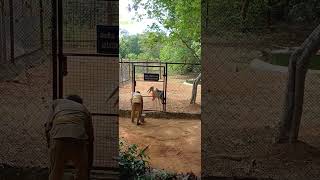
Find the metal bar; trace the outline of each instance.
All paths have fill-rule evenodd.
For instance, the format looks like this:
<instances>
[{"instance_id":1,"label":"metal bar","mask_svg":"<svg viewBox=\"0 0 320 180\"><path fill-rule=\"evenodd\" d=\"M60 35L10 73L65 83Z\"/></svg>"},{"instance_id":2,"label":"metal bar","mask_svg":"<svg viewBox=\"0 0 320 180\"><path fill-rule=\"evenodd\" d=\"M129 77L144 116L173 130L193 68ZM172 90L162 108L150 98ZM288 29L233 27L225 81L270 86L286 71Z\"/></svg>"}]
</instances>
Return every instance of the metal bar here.
<instances>
[{"instance_id":1,"label":"metal bar","mask_svg":"<svg viewBox=\"0 0 320 180\"><path fill-rule=\"evenodd\" d=\"M137 67L165 67L163 66L158 66L144 65L134 65Z\"/></svg>"},{"instance_id":2,"label":"metal bar","mask_svg":"<svg viewBox=\"0 0 320 180\"><path fill-rule=\"evenodd\" d=\"M13 0L9 0L10 21L10 54L11 58L10 56L11 63L14 63L14 25L13 10Z\"/></svg>"},{"instance_id":3,"label":"metal bar","mask_svg":"<svg viewBox=\"0 0 320 180\"><path fill-rule=\"evenodd\" d=\"M59 98L62 98L63 96L63 58L64 60L63 55L63 5L62 0L58 0L58 57L59 75L58 83L59 91Z\"/></svg>"},{"instance_id":4,"label":"metal bar","mask_svg":"<svg viewBox=\"0 0 320 180\"><path fill-rule=\"evenodd\" d=\"M135 80L137 81L141 81L139 82L143 81L150 82L156 82L154 83L161 82L166 82L164 81L153 81L141 80Z\"/></svg>"},{"instance_id":5,"label":"metal bar","mask_svg":"<svg viewBox=\"0 0 320 180\"><path fill-rule=\"evenodd\" d=\"M118 114L114 114L100 113L91 113L93 117L94 116L102 116L113 117L117 117L120 115Z\"/></svg>"},{"instance_id":6,"label":"metal bar","mask_svg":"<svg viewBox=\"0 0 320 180\"><path fill-rule=\"evenodd\" d=\"M202 65L199 63L182 63L176 62L178 63L172 62L166 62L167 64L172 65ZM129 61L122 61L118 63L124 63L124 64L128 63L139 64L143 64L147 63L147 62L137 61L136 62L132 61L128 62ZM148 62L149 64L159 64L161 63L159 62ZM161 62L162 65L164 63L162 62Z\"/></svg>"},{"instance_id":7,"label":"metal bar","mask_svg":"<svg viewBox=\"0 0 320 180\"><path fill-rule=\"evenodd\" d=\"M168 75L168 63L166 63L165 70L165 88L164 93L165 91L164 105L164 112L166 112L167 98L167 89Z\"/></svg>"},{"instance_id":8,"label":"metal bar","mask_svg":"<svg viewBox=\"0 0 320 180\"><path fill-rule=\"evenodd\" d=\"M160 68L159 66L160 73L159 71L160 79L162 76L162 71L161 67ZM161 61L160 62L160 66L161 66Z\"/></svg>"},{"instance_id":9,"label":"metal bar","mask_svg":"<svg viewBox=\"0 0 320 180\"><path fill-rule=\"evenodd\" d=\"M40 12L40 34L41 48L45 47L44 46L44 35L43 20L43 4L42 0L39 0Z\"/></svg>"},{"instance_id":10,"label":"metal bar","mask_svg":"<svg viewBox=\"0 0 320 180\"><path fill-rule=\"evenodd\" d=\"M91 167L94 169L92 170L108 170L106 171L110 170L115 171L119 171L119 168L113 167L106 167L96 166ZM74 169L74 166L70 165L67 165L65 166L66 170L70 169Z\"/></svg>"},{"instance_id":11,"label":"metal bar","mask_svg":"<svg viewBox=\"0 0 320 180\"><path fill-rule=\"evenodd\" d=\"M6 53L7 55L6 40L6 25L4 17L5 18L4 4L4 0L1 0L0 2L1 7L0 11L1 9L1 14L0 21L1 19L1 24L0 29L1 27L0 40L0 44L1 42L0 47L1 47L0 52L0 60L3 60L5 64L7 60L7 58Z\"/></svg>"},{"instance_id":12,"label":"metal bar","mask_svg":"<svg viewBox=\"0 0 320 180\"><path fill-rule=\"evenodd\" d=\"M149 111L154 112L159 111L156 109L143 109L143 111L151 112Z\"/></svg>"},{"instance_id":13,"label":"metal bar","mask_svg":"<svg viewBox=\"0 0 320 180\"><path fill-rule=\"evenodd\" d=\"M72 56L87 57L119 57L119 55L117 54L94 54L78 53L64 53L64 56Z\"/></svg>"},{"instance_id":14,"label":"metal bar","mask_svg":"<svg viewBox=\"0 0 320 180\"><path fill-rule=\"evenodd\" d=\"M33 54L37 52L42 50L42 48L38 48L38 49L32 51L21 55L14 58L15 62L16 61L26 56L32 55Z\"/></svg>"},{"instance_id":15,"label":"metal bar","mask_svg":"<svg viewBox=\"0 0 320 180\"><path fill-rule=\"evenodd\" d=\"M52 29L51 33L52 39L52 65L53 77L52 81L53 87L52 85L53 91L53 100L57 99L58 98L57 83L57 4L55 0L53 0L52 2L51 0L52 12L51 23Z\"/></svg>"},{"instance_id":16,"label":"metal bar","mask_svg":"<svg viewBox=\"0 0 320 180\"><path fill-rule=\"evenodd\" d=\"M134 64L133 75L134 79L133 77L134 81L133 82L133 92L137 91L136 90L136 78L135 73L136 75L135 70L135 66Z\"/></svg>"}]
</instances>

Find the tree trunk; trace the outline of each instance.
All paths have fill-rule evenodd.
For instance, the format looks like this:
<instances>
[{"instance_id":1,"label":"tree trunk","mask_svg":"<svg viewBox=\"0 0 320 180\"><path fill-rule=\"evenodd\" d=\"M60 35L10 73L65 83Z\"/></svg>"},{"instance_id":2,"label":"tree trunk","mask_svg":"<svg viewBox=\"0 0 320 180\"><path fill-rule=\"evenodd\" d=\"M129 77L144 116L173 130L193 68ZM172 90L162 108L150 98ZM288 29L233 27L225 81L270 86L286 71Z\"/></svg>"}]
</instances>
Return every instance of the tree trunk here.
<instances>
[{"instance_id":1,"label":"tree trunk","mask_svg":"<svg viewBox=\"0 0 320 180\"><path fill-rule=\"evenodd\" d=\"M243 21L245 21L247 17L247 15L249 4L249 0L243 0L241 11L241 16Z\"/></svg>"},{"instance_id":2,"label":"tree trunk","mask_svg":"<svg viewBox=\"0 0 320 180\"><path fill-rule=\"evenodd\" d=\"M196 103L197 91L198 84L200 83L201 77L201 72L195 80L194 80L193 84L192 95L191 99L190 104L194 104Z\"/></svg>"},{"instance_id":3,"label":"tree trunk","mask_svg":"<svg viewBox=\"0 0 320 180\"><path fill-rule=\"evenodd\" d=\"M303 108L305 82L306 75L310 61L310 58L317 52L320 47L320 24L304 42L299 49L296 50L290 59L289 72L289 76L287 86L285 103L284 107L283 114L280 124L279 130L279 134L277 138L277 143L295 143L298 139L299 130Z\"/></svg>"},{"instance_id":4,"label":"tree trunk","mask_svg":"<svg viewBox=\"0 0 320 180\"><path fill-rule=\"evenodd\" d=\"M241 19L242 23L241 21L242 26L241 28L242 32L245 32L247 28L246 23L247 16L249 5L249 1L251 0L243 0L242 5L241 11L241 15L242 21Z\"/></svg>"},{"instance_id":5,"label":"tree trunk","mask_svg":"<svg viewBox=\"0 0 320 180\"><path fill-rule=\"evenodd\" d=\"M283 112L280 124L279 134L277 138L277 142L280 143L288 142L289 138L290 128L292 116L294 109L294 104L295 86L295 73L296 63L298 55L298 51L296 51L291 57L289 62L288 73L289 73L287 83L287 87L286 92Z\"/></svg>"}]
</instances>

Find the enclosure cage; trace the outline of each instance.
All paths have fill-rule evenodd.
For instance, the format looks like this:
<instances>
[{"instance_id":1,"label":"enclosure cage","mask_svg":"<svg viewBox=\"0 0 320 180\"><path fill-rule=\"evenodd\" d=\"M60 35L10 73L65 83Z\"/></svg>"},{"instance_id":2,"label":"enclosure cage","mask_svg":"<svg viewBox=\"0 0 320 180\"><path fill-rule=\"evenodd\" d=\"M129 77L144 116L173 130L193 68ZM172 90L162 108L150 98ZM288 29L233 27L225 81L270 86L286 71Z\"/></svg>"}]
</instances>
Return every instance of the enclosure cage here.
<instances>
[{"instance_id":1,"label":"enclosure cage","mask_svg":"<svg viewBox=\"0 0 320 180\"><path fill-rule=\"evenodd\" d=\"M46 3L46 0L1 0L0 3L0 55L0 62L5 63L9 62L14 63L18 59L22 57L36 52L44 48L44 27L45 29L44 20L44 3Z\"/></svg>"},{"instance_id":2,"label":"enclosure cage","mask_svg":"<svg viewBox=\"0 0 320 180\"><path fill-rule=\"evenodd\" d=\"M101 33L105 34L104 38L111 33L114 41L116 40L119 32L118 17L119 1L83 0L59 0L57 3L57 24L56 28L57 34L57 49L54 50L57 56L56 63L57 65L53 71L56 76L53 91L57 99L69 94L77 94L84 98L84 103L92 114L93 118L95 140L94 151L94 168L99 169L118 169L118 164L117 160L118 152L118 107L116 103L118 96L117 94L108 99L119 85L119 62L117 53L107 52L100 52L103 50L99 43L108 43L110 39L101 39ZM102 27L104 31L100 32Z\"/></svg>"},{"instance_id":3,"label":"enclosure cage","mask_svg":"<svg viewBox=\"0 0 320 180\"><path fill-rule=\"evenodd\" d=\"M1 106L0 111L2 118L0 122L1 127L8 127L7 130L1 131L1 139L5 140L0 148L0 163L21 167L47 167L49 162L47 154L48 150L43 132L43 126L53 99L62 98L70 94L79 94L83 99L85 104L93 116L95 141L94 146L94 159L93 166L97 169L118 169L117 157L119 153L118 144L118 107L115 103L119 97L115 94L108 102L107 99L118 86L119 82L119 67L118 54L102 52L108 48L99 47L99 43L108 41L98 36L98 26L110 27L113 33L118 31L118 1L82 0L60 0L56 1L46 0L0 0L0 89L1 103L6 106ZM117 39L116 34L112 39ZM10 129L15 129L14 133Z\"/></svg>"},{"instance_id":4,"label":"enclosure cage","mask_svg":"<svg viewBox=\"0 0 320 180\"><path fill-rule=\"evenodd\" d=\"M122 103L125 103L127 96L129 85L131 94L136 91L140 91L144 98L145 106L145 111L150 111L155 112L159 111L168 112L167 106L169 101L169 111L173 111L172 108L170 107L174 107L175 111L184 112L188 112L187 110L179 109L176 100L182 100L178 104L190 104L189 100L191 93L190 87L191 87L194 80L198 75L201 71L201 65L197 63L179 63L169 62L147 61L135 61L121 60L119 67L120 86L122 90L120 94L120 99L122 99ZM152 87L156 88L163 93L163 101L157 99L153 99L152 94L149 90ZM120 109L125 108L124 106L120 106ZM189 86L185 84L189 84Z\"/></svg>"}]
</instances>

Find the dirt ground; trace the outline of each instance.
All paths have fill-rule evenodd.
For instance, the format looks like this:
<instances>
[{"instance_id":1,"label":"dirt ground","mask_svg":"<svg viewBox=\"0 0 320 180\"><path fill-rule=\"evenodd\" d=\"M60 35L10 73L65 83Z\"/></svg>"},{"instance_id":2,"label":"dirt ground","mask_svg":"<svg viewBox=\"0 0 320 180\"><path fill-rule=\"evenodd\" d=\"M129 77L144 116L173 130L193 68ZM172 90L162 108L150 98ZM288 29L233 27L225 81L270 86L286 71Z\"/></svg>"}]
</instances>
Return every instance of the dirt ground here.
<instances>
[{"instance_id":1,"label":"dirt ground","mask_svg":"<svg viewBox=\"0 0 320 180\"><path fill-rule=\"evenodd\" d=\"M129 118L120 118L119 122L120 132L120 137L124 138L129 144L137 144L141 149L149 145L149 149L147 152L150 158L150 163L153 168L163 169L175 172L193 172L199 176L201 168L201 125L200 120L185 120L163 119L155 119L147 118L145 124L138 126L132 123Z\"/></svg>"},{"instance_id":2,"label":"dirt ground","mask_svg":"<svg viewBox=\"0 0 320 180\"><path fill-rule=\"evenodd\" d=\"M292 145L274 145L273 140L277 131L277 126L280 120L287 77L287 73L273 72L265 72L252 70L248 66L251 60L258 57L258 53L254 51L254 47L236 46L232 44L224 47L213 44L214 40L207 36L202 44L203 58L203 68L203 79L202 84L203 88L202 115L202 170L203 176L242 176L269 177L281 180L286 179L295 180L306 179L314 180L319 179L320 175L320 127L319 90L320 86L319 75L308 74L306 80L305 101L300 130L299 138L302 142ZM235 66L239 67L238 71L233 70Z\"/></svg>"},{"instance_id":3,"label":"dirt ground","mask_svg":"<svg viewBox=\"0 0 320 180\"><path fill-rule=\"evenodd\" d=\"M190 105L190 100L192 92L192 85L187 84L183 83L188 79L186 76L169 76L168 80L167 99L167 112L192 113L201 113L201 87L199 84L197 95L197 100L195 105ZM130 104L131 92L131 83L128 83L120 87L120 99L119 108L123 110L131 110ZM163 83L159 82L153 82L137 81L136 90L140 91L143 96L148 96L152 95L147 92L151 85L161 90L163 89ZM149 110L153 110L157 111L162 110L162 105L155 101L152 101L151 97L144 97L144 109Z\"/></svg>"}]
</instances>

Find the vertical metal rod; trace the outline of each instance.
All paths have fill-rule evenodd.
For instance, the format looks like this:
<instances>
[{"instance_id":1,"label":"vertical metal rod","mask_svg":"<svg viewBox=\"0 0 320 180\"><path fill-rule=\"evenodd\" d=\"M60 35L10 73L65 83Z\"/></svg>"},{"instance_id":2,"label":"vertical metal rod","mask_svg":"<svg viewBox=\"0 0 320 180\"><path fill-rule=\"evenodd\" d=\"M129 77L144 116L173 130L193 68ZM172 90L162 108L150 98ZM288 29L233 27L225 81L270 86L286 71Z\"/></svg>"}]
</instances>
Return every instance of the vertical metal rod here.
<instances>
[{"instance_id":1,"label":"vertical metal rod","mask_svg":"<svg viewBox=\"0 0 320 180\"><path fill-rule=\"evenodd\" d=\"M132 87L131 90L133 94L134 91L134 75L133 70L134 68L132 63L130 63L131 70L130 74L131 72L131 81ZM132 66L132 67L131 68L131 66Z\"/></svg>"},{"instance_id":2,"label":"vertical metal rod","mask_svg":"<svg viewBox=\"0 0 320 180\"><path fill-rule=\"evenodd\" d=\"M160 78L164 78L162 76L162 69L163 68L159 67L160 72L159 73ZM161 60L159 63L161 67Z\"/></svg>"},{"instance_id":3,"label":"vertical metal rod","mask_svg":"<svg viewBox=\"0 0 320 180\"><path fill-rule=\"evenodd\" d=\"M63 54L63 2L62 0L58 0L58 55L59 77L58 81L59 93L59 98L63 98L63 62L64 61Z\"/></svg>"},{"instance_id":4,"label":"vertical metal rod","mask_svg":"<svg viewBox=\"0 0 320 180\"><path fill-rule=\"evenodd\" d=\"M136 68L134 65L133 68L134 66L133 71L133 75L134 79L133 84L134 82L133 87L133 92L137 91L136 90Z\"/></svg>"},{"instance_id":5,"label":"vertical metal rod","mask_svg":"<svg viewBox=\"0 0 320 180\"><path fill-rule=\"evenodd\" d=\"M10 56L11 63L14 63L14 25L13 10L13 0L9 0L10 21L10 54L11 58Z\"/></svg>"},{"instance_id":6,"label":"vertical metal rod","mask_svg":"<svg viewBox=\"0 0 320 180\"><path fill-rule=\"evenodd\" d=\"M51 0L52 12L51 23L52 29L51 33L52 39L52 65L53 77L52 81L53 93L53 100L57 99L58 98L57 83L57 74L58 76L57 70L58 72L57 65L57 4L56 2L58 1L53 0L52 2Z\"/></svg>"},{"instance_id":7,"label":"vertical metal rod","mask_svg":"<svg viewBox=\"0 0 320 180\"><path fill-rule=\"evenodd\" d=\"M207 30L208 26L209 21L208 23L209 19L209 0L207 0L206 3L206 16L205 21L206 19L206 25L205 27Z\"/></svg>"},{"instance_id":8,"label":"vertical metal rod","mask_svg":"<svg viewBox=\"0 0 320 180\"><path fill-rule=\"evenodd\" d=\"M5 17L4 0L1 0L0 2L1 10L0 8L1 14L1 19L0 17L1 23L1 27L0 25L1 30L0 37L0 44L1 42L0 46L1 50L0 48L0 60L2 60L5 64L7 60L6 52L7 54L6 41L6 28Z\"/></svg>"},{"instance_id":9,"label":"vertical metal rod","mask_svg":"<svg viewBox=\"0 0 320 180\"><path fill-rule=\"evenodd\" d=\"M39 11L40 15L40 36L41 48L44 48L44 31L43 27L44 29L43 24L43 4L42 0L39 0L40 12Z\"/></svg>"},{"instance_id":10,"label":"vertical metal rod","mask_svg":"<svg viewBox=\"0 0 320 180\"><path fill-rule=\"evenodd\" d=\"M166 112L167 98L167 87L168 73L168 63L166 63L165 70L165 96L164 100L165 98L164 105L164 112Z\"/></svg>"}]
</instances>

